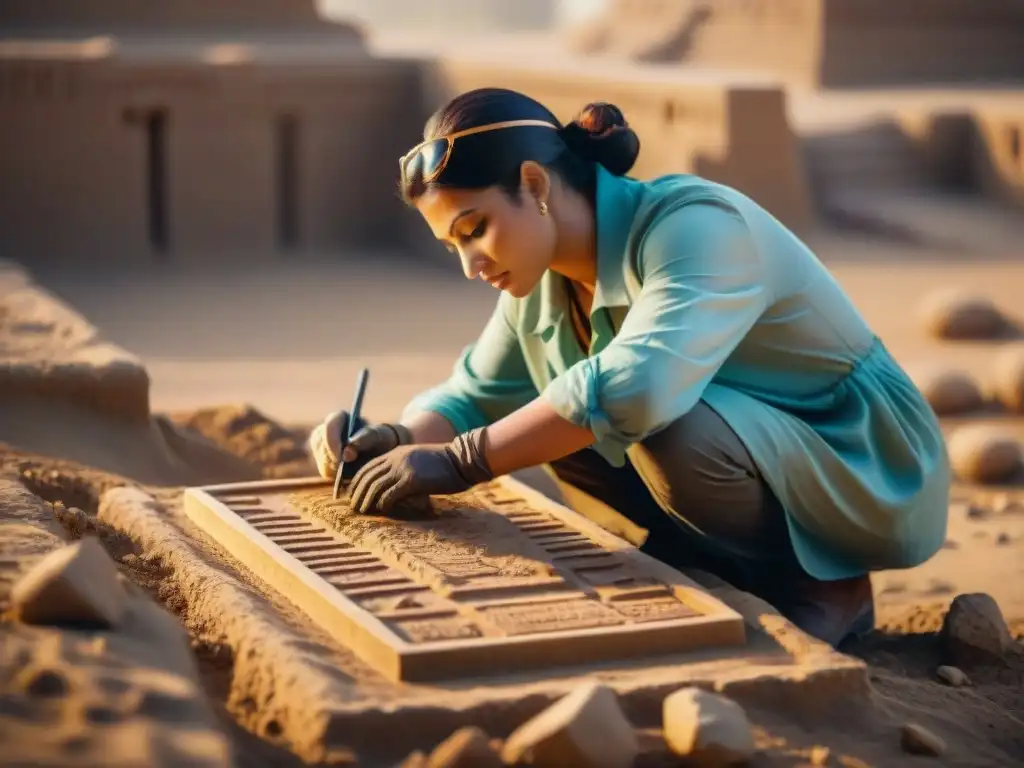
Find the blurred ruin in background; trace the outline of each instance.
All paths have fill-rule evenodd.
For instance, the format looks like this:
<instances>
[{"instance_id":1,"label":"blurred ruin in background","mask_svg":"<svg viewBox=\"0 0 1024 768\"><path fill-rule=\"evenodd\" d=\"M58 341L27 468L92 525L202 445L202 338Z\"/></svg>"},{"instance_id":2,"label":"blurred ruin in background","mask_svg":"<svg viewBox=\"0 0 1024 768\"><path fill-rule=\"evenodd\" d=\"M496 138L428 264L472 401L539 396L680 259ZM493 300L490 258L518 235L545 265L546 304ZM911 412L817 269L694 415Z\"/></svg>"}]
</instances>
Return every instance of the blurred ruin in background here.
<instances>
[{"instance_id":1,"label":"blurred ruin in background","mask_svg":"<svg viewBox=\"0 0 1024 768\"><path fill-rule=\"evenodd\" d=\"M418 225L394 197L395 158L417 138L423 119L453 93L480 86L499 85L525 90L567 118L590 99L610 100L621 106L644 140L637 176L692 171L745 190L797 231L837 225L912 240L962 243L965 228L983 244L1018 235L1013 222L1024 203L1024 4L994 0L746 0L490 0L332 0L320 11L311 0L237 0L140 3L127 0L7 0L0 29L0 254L26 263L251 260L299 252L342 253L350 249L430 249Z\"/></svg>"}]
</instances>

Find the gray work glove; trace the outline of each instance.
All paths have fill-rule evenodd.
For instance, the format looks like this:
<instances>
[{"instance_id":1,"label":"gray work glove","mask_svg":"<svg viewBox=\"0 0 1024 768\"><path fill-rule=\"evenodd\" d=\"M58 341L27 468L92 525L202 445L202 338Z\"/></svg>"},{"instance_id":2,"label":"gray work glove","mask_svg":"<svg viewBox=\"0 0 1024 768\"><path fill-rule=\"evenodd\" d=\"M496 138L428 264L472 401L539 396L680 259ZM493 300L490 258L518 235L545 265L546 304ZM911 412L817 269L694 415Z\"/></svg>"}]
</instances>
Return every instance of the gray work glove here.
<instances>
[{"instance_id":1,"label":"gray work glove","mask_svg":"<svg viewBox=\"0 0 1024 768\"><path fill-rule=\"evenodd\" d=\"M353 510L360 513L387 513L399 501L416 497L459 493L494 478L484 454L485 430L480 428L458 436L451 443L440 445L403 445L371 460L358 471L349 486L349 502Z\"/></svg>"},{"instance_id":2,"label":"gray work glove","mask_svg":"<svg viewBox=\"0 0 1024 768\"><path fill-rule=\"evenodd\" d=\"M412 436L407 428L399 424L385 424L371 425L360 418L357 423L358 430L345 448L345 477L350 477L368 461L395 448L412 442ZM349 413L343 410L331 414L311 432L308 442L308 449L316 464L318 472L323 478L333 480L337 470L343 437L348 435Z\"/></svg>"}]
</instances>

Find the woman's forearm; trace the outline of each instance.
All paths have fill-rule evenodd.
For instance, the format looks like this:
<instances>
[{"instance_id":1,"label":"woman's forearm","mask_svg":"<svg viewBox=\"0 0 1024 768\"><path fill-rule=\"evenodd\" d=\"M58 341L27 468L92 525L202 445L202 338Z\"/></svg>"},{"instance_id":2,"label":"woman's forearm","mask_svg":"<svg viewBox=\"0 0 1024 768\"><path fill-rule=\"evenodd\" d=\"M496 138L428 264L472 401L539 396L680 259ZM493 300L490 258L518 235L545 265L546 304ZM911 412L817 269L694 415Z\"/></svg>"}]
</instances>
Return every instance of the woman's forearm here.
<instances>
[{"instance_id":1,"label":"woman's forearm","mask_svg":"<svg viewBox=\"0 0 1024 768\"><path fill-rule=\"evenodd\" d=\"M457 433L448 420L436 412L424 411L415 414L402 421L403 426L407 427L412 434L413 442L417 444L428 444L447 443L454 439Z\"/></svg>"},{"instance_id":2,"label":"woman's forearm","mask_svg":"<svg viewBox=\"0 0 1024 768\"><path fill-rule=\"evenodd\" d=\"M544 398L538 398L486 428L485 452L488 465L495 476L557 460L591 445L597 438L587 429L573 424L560 416Z\"/></svg>"}]
</instances>

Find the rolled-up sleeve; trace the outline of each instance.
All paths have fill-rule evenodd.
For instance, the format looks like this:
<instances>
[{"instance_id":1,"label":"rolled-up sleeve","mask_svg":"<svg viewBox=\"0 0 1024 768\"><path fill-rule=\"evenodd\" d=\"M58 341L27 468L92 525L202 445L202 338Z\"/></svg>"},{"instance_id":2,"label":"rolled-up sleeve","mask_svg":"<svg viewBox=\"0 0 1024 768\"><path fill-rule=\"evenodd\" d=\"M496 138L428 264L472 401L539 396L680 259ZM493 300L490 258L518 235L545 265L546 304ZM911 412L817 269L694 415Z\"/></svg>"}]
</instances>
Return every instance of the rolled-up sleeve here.
<instances>
[{"instance_id":1,"label":"rolled-up sleeve","mask_svg":"<svg viewBox=\"0 0 1024 768\"><path fill-rule=\"evenodd\" d=\"M574 365L545 389L544 396L564 419L589 429L600 440L626 447L664 428L694 407L717 372L769 305L769 291L761 259L745 222L734 210L711 204L691 204L668 214L652 226L641 243L637 259L642 288L615 338L599 353Z\"/></svg>"},{"instance_id":2,"label":"rolled-up sleeve","mask_svg":"<svg viewBox=\"0 0 1024 768\"><path fill-rule=\"evenodd\" d=\"M418 395L404 408L403 419L419 412L435 412L444 417L459 434L493 423L538 397L539 393L530 376L515 327L516 307L514 297L502 294L491 317L475 343L465 348L453 368L451 376L442 384Z\"/></svg>"}]
</instances>

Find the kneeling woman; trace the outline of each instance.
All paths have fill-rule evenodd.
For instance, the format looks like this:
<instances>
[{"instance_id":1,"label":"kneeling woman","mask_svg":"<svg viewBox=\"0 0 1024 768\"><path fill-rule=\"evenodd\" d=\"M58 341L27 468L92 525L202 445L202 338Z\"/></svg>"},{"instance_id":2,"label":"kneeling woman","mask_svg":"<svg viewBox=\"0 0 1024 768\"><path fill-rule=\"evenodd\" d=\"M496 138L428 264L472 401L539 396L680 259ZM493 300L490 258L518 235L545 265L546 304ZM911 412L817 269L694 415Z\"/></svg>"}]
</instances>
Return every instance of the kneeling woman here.
<instances>
[{"instance_id":1,"label":"kneeling woman","mask_svg":"<svg viewBox=\"0 0 1024 768\"><path fill-rule=\"evenodd\" d=\"M565 127L544 106L517 92L487 88L458 96L427 123L424 141L401 159L401 192L460 261L467 278L483 278L501 291L493 316L443 385L414 399L398 424L365 427L345 449L345 459L362 463L350 486L351 503L360 511L383 511L409 496L455 493L504 473L545 464L567 488L566 498L599 500L633 522L644 551L675 566L709 569L767 599L805 631L834 644L871 628L874 614L869 571L914 566L934 555L944 540L950 475L943 437L927 403L813 253L765 210L737 191L695 176L678 174L643 183L626 177L640 144L617 108L592 104ZM334 475L342 412L328 417L309 440L321 474Z\"/></svg>"}]
</instances>

